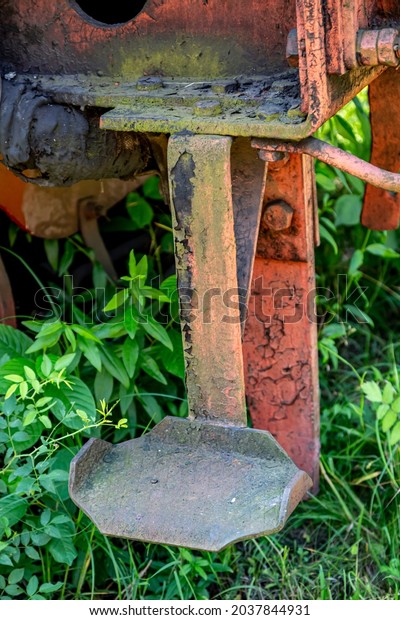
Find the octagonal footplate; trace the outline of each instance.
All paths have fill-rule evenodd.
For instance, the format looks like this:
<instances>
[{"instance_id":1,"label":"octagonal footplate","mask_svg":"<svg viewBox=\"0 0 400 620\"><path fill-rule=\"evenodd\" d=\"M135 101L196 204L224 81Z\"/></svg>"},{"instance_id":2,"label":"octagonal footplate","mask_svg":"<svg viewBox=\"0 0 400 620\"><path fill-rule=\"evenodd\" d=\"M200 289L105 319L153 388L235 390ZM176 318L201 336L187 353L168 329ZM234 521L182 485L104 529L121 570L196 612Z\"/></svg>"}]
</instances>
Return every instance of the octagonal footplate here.
<instances>
[{"instance_id":1,"label":"octagonal footplate","mask_svg":"<svg viewBox=\"0 0 400 620\"><path fill-rule=\"evenodd\" d=\"M90 439L71 462L70 493L73 500L91 519L103 534L143 541L168 544L210 551L219 551L229 544L241 540L275 532L283 527L288 517L312 485L310 477L296 466L268 432L232 426L222 426L202 421L167 417L143 437L115 445L96 439Z\"/></svg>"}]
</instances>

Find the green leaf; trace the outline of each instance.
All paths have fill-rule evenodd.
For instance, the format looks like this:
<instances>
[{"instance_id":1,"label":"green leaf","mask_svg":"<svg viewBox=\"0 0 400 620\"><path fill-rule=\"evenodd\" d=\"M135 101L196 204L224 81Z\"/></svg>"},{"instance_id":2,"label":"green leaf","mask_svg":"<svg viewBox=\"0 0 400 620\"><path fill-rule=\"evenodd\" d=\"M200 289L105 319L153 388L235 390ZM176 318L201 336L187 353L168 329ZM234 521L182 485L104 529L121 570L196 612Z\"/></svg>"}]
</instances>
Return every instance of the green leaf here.
<instances>
[{"instance_id":1,"label":"green leaf","mask_svg":"<svg viewBox=\"0 0 400 620\"><path fill-rule=\"evenodd\" d=\"M104 369L100 370L102 371L96 373L94 384L94 390L96 402L98 402L101 400L105 400L107 403L110 399L113 391L114 378Z\"/></svg>"},{"instance_id":2,"label":"green leaf","mask_svg":"<svg viewBox=\"0 0 400 620\"><path fill-rule=\"evenodd\" d=\"M377 414L377 419L380 420L385 416L389 409L390 408L388 404L380 404L377 410L376 416Z\"/></svg>"},{"instance_id":3,"label":"green leaf","mask_svg":"<svg viewBox=\"0 0 400 620\"><path fill-rule=\"evenodd\" d=\"M89 340L85 340L78 336L78 344L79 348L83 353L83 354L90 363L96 370L101 371L102 366L100 354L97 345L93 341Z\"/></svg>"},{"instance_id":4,"label":"green leaf","mask_svg":"<svg viewBox=\"0 0 400 620\"><path fill-rule=\"evenodd\" d=\"M376 256L387 259L400 258L400 254L391 248L382 244L377 243L371 244L367 246L366 251Z\"/></svg>"},{"instance_id":5,"label":"green leaf","mask_svg":"<svg viewBox=\"0 0 400 620\"><path fill-rule=\"evenodd\" d=\"M24 593L22 588L19 585L15 584L11 584L13 585L9 585L5 588L5 592L9 595L14 597L22 595Z\"/></svg>"},{"instance_id":6,"label":"green leaf","mask_svg":"<svg viewBox=\"0 0 400 620\"><path fill-rule=\"evenodd\" d=\"M46 253L47 259L51 266L54 271L57 272L58 265L59 251L59 241L56 239L44 239L44 248Z\"/></svg>"},{"instance_id":7,"label":"green leaf","mask_svg":"<svg viewBox=\"0 0 400 620\"><path fill-rule=\"evenodd\" d=\"M140 365L142 370L144 370L147 374L166 386L167 382L165 378L161 372L155 360L147 356L143 356L140 361Z\"/></svg>"},{"instance_id":8,"label":"green leaf","mask_svg":"<svg viewBox=\"0 0 400 620\"><path fill-rule=\"evenodd\" d=\"M90 330L81 326L77 325L72 325L71 327L73 331L84 338L87 338L99 344L102 344L101 340L99 340L94 333Z\"/></svg>"},{"instance_id":9,"label":"green leaf","mask_svg":"<svg viewBox=\"0 0 400 620\"><path fill-rule=\"evenodd\" d=\"M51 512L49 508L47 508L41 513L40 518L40 522L42 526L43 526L47 525L50 521L51 517Z\"/></svg>"},{"instance_id":10,"label":"green leaf","mask_svg":"<svg viewBox=\"0 0 400 620\"><path fill-rule=\"evenodd\" d=\"M316 174L316 179L317 185L325 190L330 193L336 192L337 188L337 187L333 180L324 174L320 172Z\"/></svg>"},{"instance_id":11,"label":"green leaf","mask_svg":"<svg viewBox=\"0 0 400 620\"><path fill-rule=\"evenodd\" d=\"M40 556L36 549L33 547L26 547L24 553L30 558L34 560L40 560Z\"/></svg>"},{"instance_id":12,"label":"green leaf","mask_svg":"<svg viewBox=\"0 0 400 620\"><path fill-rule=\"evenodd\" d=\"M70 353L72 354L68 354L64 355L57 360L53 368L57 371L59 371L63 369L68 367L74 360L76 357L76 353Z\"/></svg>"},{"instance_id":13,"label":"green leaf","mask_svg":"<svg viewBox=\"0 0 400 620\"><path fill-rule=\"evenodd\" d=\"M53 538L49 544L48 549L55 561L64 564L71 566L77 555L77 551L73 543L74 530L67 524L61 524L58 526L61 538Z\"/></svg>"},{"instance_id":14,"label":"green leaf","mask_svg":"<svg viewBox=\"0 0 400 620\"><path fill-rule=\"evenodd\" d=\"M396 398L394 402L393 402L391 406L392 410L396 412L396 413L400 413L400 397Z\"/></svg>"},{"instance_id":15,"label":"green leaf","mask_svg":"<svg viewBox=\"0 0 400 620\"><path fill-rule=\"evenodd\" d=\"M165 348L160 348L160 356L163 365L167 371L183 380L185 376L185 370L182 339L181 333L171 329L169 336L173 345L173 355Z\"/></svg>"},{"instance_id":16,"label":"green leaf","mask_svg":"<svg viewBox=\"0 0 400 620\"><path fill-rule=\"evenodd\" d=\"M114 310L125 304L125 303L129 297L129 289L122 289L115 294L104 308L103 311L106 312L113 310Z\"/></svg>"},{"instance_id":17,"label":"green leaf","mask_svg":"<svg viewBox=\"0 0 400 620\"><path fill-rule=\"evenodd\" d=\"M55 584L49 583L45 583L40 586L39 591L39 592L47 594L52 593L57 591L62 587L63 583L63 582L60 581Z\"/></svg>"},{"instance_id":18,"label":"green leaf","mask_svg":"<svg viewBox=\"0 0 400 620\"><path fill-rule=\"evenodd\" d=\"M68 399L74 409L79 409L83 410L92 423L96 420L96 408L93 396L87 385L80 379L76 377L71 377L69 381L71 385L71 389L67 388L67 387L62 390Z\"/></svg>"},{"instance_id":19,"label":"green leaf","mask_svg":"<svg viewBox=\"0 0 400 620\"><path fill-rule=\"evenodd\" d=\"M4 378L8 381L10 381L14 383L20 383L24 381L24 378L19 375L13 374L9 374L11 375L6 375Z\"/></svg>"},{"instance_id":20,"label":"green leaf","mask_svg":"<svg viewBox=\"0 0 400 620\"><path fill-rule=\"evenodd\" d=\"M140 400L145 410L151 419L156 423L160 422L163 418L163 412L157 400L153 396L143 395L139 394Z\"/></svg>"},{"instance_id":21,"label":"green leaf","mask_svg":"<svg viewBox=\"0 0 400 620\"><path fill-rule=\"evenodd\" d=\"M136 341L126 337L122 349L122 358L127 372L129 377L132 378L134 374L139 353L139 347Z\"/></svg>"},{"instance_id":22,"label":"green leaf","mask_svg":"<svg viewBox=\"0 0 400 620\"><path fill-rule=\"evenodd\" d=\"M396 413L392 410L389 410L384 417L382 421L382 428L383 432L387 432L396 422L397 421L397 417Z\"/></svg>"},{"instance_id":23,"label":"green leaf","mask_svg":"<svg viewBox=\"0 0 400 620\"><path fill-rule=\"evenodd\" d=\"M45 378L47 378L50 374L52 370L53 366L51 361L49 357L45 354L44 353L41 365L41 370Z\"/></svg>"},{"instance_id":24,"label":"green leaf","mask_svg":"<svg viewBox=\"0 0 400 620\"><path fill-rule=\"evenodd\" d=\"M138 325L138 321L134 314L134 309L132 306L128 306L125 311L124 316L124 325L127 332L130 338L134 339L137 331Z\"/></svg>"},{"instance_id":25,"label":"green leaf","mask_svg":"<svg viewBox=\"0 0 400 620\"><path fill-rule=\"evenodd\" d=\"M22 356L24 356L27 350L33 343L32 339L30 338L23 332L12 327L1 323L0 326L0 359L5 355L10 359Z\"/></svg>"},{"instance_id":26,"label":"green leaf","mask_svg":"<svg viewBox=\"0 0 400 620\"><path fill-rule=\"evenodd\" d=\"M148 271L148 260L147 255L143 255L139 262L136 266L136 270L135 276L137 277L142 276L147 279Z\"/></svg>"},{"instance_id":27,"label":"green leaf","mask_svg":"<svg viewBox=\"0 0 400 620\"><path fill-rule=\"evenodd\" d=\"M390 445L392 446L399 442L400 440L400 421L398 421L393 428L390 434Z\"/></svg>"},{"instance_id":28,"label":"green leaf","mask_svg":"<svg viewBox=\"0 0 400 620\"><path fill-rule=\"evenodd\" d=\"M37 415L37 411L35 410L30 410L24 415L23 422L23 426L27 426L31 424L36 419Z\"/></svg>"},{"instance_id":29,"label":"green leaf","mask_svg":"<svg viewBox=\"0 0 400 620\"><path fill-rule=\"evenodd\" d=\"M18 568L13 570L10 574L8 578L8 582L10 585L14 585L18 583L23 579L24 573L24 568Z\"/></svg>"},{"instance_id":30,"label":"green leaf","mask_svg":"<svg viewBox=\"0 0 400 620\"><path fill-rule=\"evenodd\" d=\"M127 202L127 210L132 222L136 225L138 229L142 229L151 224L154 216L153 210L147 201L136 192L133 192L128 195Z\"/></svg>"},{"instance_id":31,"label":"green leaf","mask_svg":"<svg viewBox=\"0 0 400 620\"><path fill-rule=\"evenodd\" d=\"M146 180L143 186L142 190L145 197L153 200L165 202L160 193L159 188L159 176L153 176Z\"/></svg>"},{"instance_id":32,"label":"green leaf","mask_svg":"<svg viewBox=\"0 0 400 620\"><path fill-rule=\"evenodd\" d=\"M128 266L129 273L131 278L134 278L136 275L136 260L135 255L133 250L132 249L129 255Z\"/></svg>"},{"instance_id":33,"label":"green leaf","mask_svg":"<svg viewBox=\"0 0 400 620\"><path fill-rule=\"evenodd\" d=\"M333 249L335 254L339 253L338 252L338 247L336 242L331 233L322 225L320 225L320 237L329 243Z\"/></svg>"},{"instance_id":34,"label":"green leaf","mask_svg":"<svg viewBox=\"0 0 400 620\"><path fill-rule=\"evenodd\" d=\"M9 526L11 527L21 520L27 512L29 504L25 499L13 495L9 495L0 499L0 520L7 519Z\"/></svg>"},{"instance_id":35,"label":"green leaf","mask_svg":"<svg viewBox=\"0 0 400 620\"><path fill-rule=\"evenodd\" d=\"M28 383L25 381L19 384L19 388L20 394L23 400L27 397L28 391Z\"/></svg>"},{"instance_id":36,"label":"green leaf","mask_svg":"<svg viewBox=\"0 0 400 620\"><path fill-rule=\"evenodd\" d=\"M12 384L8 389L5 394L5 400L6 400L11 397L18 388L18 384Z\"/></svg>"},{"instance_id":37,"label":"green leaf","mask_svg":"<svg viewBox=\"0 0 400 620\"><path fill-rule=\"evenodd\" d=\"M105 369L116 379L122 383L125 387L129 387L130 382L128 375L122 362L117 356L112 349L108 347L105 347L100 351L101 359Z\"/></svg>"},{"instance_id":38,"label":"green leaf","mask_svg":"<svg viewBox=\"0 0 400 620\"><path fill-rule=\"evenodd\" d=\"M337 227L341 225L346 226L355 226L360 222L360 218L362 206L362 201L361 197L353 194L347 194L339 197L335 203L335 224Z\"/></svg>"},{"instance_id":39,"label":"green leaf","mask_svg":"<svg viewBox=\"0 0 400 620\"><path fill-rule=\"evenodd\" d=\"M361 385L361 389L369 401L377 403L382 403L382 394L381 390L379 386L376 382L372 381L368 381Z\"/></svg>"},{"instance_id":40,"label":"green leaf","mask_svg":"<svg viewBox=\"0 0 400 620\"><path fill-rule=\"evenodd\" d=\"M39 582L37 576L33 575L30 579L27 585L26 591L28 595L28 596L32 597L37 591L39 586Z\"/></svg>"},{"instance_id":41,"label":"green leaf","mask_svg":"<svg viewBox=\"0 0 400 620\"><path fill-rule=\"evenodd\" d=\"M172 351L173 347L171 340L165 328L159 323L149 315L143 316L143 320L140 324L143 329L152 337L163 344L165 346Z\"/></svg>"},{"instance_id":42,"label":"green leaf","mask_svg":"<svg viewBox=\"0 0 400 620\"><path fill-rule=\"evenodd\" d=\"M364 259L364 254L360 249L356 249L350 261L349 268L349 275L355 275L360 267L362 266Z\"/></svg>"},{"instance_id":43,"label":"green leaf","mask_svg":"<svg viewBox=\"0 0 400 620\"><path fill-rule=\"evenodd\" d=\"M382 402L390 405L393 401L394 396L395 392L394 387L388 382L387 382L384 387L383 392Z\"/></svg>"}]
</instances>

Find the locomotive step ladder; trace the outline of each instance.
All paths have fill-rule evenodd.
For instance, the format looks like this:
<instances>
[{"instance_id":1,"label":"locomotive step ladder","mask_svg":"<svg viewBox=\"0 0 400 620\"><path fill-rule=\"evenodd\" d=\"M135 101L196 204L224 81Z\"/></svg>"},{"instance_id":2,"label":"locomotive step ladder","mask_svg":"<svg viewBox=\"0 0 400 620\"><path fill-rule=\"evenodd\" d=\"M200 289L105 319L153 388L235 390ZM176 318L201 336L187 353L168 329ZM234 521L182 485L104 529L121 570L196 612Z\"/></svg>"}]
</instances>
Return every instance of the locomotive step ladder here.
<instances>
[{"instance_id":1,"label":"locomotive step ladder","mask_svg":"<svg viewBox=\"0 0 400 620\"><path fill-rule=\"evenodd\" d=\"M228 303L235 298L247 298L265 180L266 166L248 144L242 156L252 159L253 171L251 198L255 201L250 205L240 186L232 193L231 158L231 137L178 134L170 138L168 146L168 167L173 218L189 406L189 419L167 417L149 433L139 438L115 446L98 439L91 439L74 459L71 470L70 495L105 534L217 552L230 543L281 529L290 514L312 485L311 478L298 468L268 432L247 428L242 346L242 324L239 303ZM247 251L238 252L237 236L242 240L245 226Z\"/></svg>"}]
</instances>

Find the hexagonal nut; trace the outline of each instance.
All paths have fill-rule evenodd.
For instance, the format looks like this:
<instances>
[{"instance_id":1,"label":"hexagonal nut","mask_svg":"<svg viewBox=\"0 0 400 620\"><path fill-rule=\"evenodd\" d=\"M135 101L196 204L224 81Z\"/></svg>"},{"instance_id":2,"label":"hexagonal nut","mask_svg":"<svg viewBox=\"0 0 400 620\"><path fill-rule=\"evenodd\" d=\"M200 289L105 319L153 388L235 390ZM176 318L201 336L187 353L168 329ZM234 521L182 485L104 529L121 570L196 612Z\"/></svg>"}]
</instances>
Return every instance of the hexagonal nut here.
<instances>
[{"instance_id":1,"label":"hexagonal nut","mask_svg":"<svg viewBox=\"0 0 400 620\"><path fill-rule=\"evenodd\" d=\"M279 232L288 229L291 225L293 217L294 211L284 200L277 200L268 204L263 216L263 222L272 232Z\"/></svg>"}]
</instances>

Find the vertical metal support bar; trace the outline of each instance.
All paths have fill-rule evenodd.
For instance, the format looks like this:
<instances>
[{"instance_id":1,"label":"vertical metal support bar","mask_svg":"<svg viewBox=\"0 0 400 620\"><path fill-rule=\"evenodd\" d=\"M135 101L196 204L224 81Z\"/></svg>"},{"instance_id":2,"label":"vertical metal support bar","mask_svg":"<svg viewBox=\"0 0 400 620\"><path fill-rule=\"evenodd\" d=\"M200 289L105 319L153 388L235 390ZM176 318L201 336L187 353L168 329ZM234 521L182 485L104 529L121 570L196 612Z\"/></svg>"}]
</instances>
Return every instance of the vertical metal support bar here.
<instances>
[{"instance_id":1,"label":"vertical metal support bar","mask_svg":"<svg viewBox=\"0 0 400 620\"><path fill-rule=\"evenodd\" d=\"M270 169L267 182L266 195L268 201L283 200L295 210L290 228L280 232L273 232L262 224L253 274L253 287L244 339L244 353L248 404L254 427L270 431L299 467L307 472L313 479L315 491L318 486L319 437L318 361L317 356L317 329L314 305L315 295L314 252L314 226L313 217L315 194L313 161L310 157L302 155L292 155L285 166L276 170Z\"/></svg>"},{"instance_id":2,"label":"vertical metal support bar","mask_svg":"<svg viewBox=\"0 0 400 620\"><path fill-rule=\"evenodd\" d=\"M168 167L175 242L176 262L181 311L181 318L190 418L205 419L217 424L246 425L246 415L240 317L237 299L238 291L230 158L232 139L227 137L178 134L170 138L168 146Z\"/></svg>"},{"instance_id":3,"label":"vertical metal support bar","mask_svg":"<svg viewBox=\"0 0 400 620\"><path fill-rule=\"evenodd\" d=\"M369 88L369 96L371 113L372 143L371 163L393 172L398 172L400 168L400 118L398 110L400 95L400 81L398 73L395 69L389 69L372 82ZM397 229L400 223L400 194L393 193L367 184L365 194L361 220L363 225L374 230L392 230Z\"/></svg>"}]
</instances>

